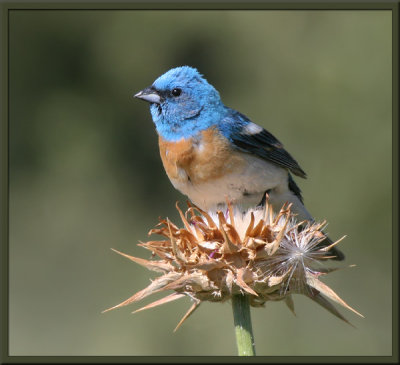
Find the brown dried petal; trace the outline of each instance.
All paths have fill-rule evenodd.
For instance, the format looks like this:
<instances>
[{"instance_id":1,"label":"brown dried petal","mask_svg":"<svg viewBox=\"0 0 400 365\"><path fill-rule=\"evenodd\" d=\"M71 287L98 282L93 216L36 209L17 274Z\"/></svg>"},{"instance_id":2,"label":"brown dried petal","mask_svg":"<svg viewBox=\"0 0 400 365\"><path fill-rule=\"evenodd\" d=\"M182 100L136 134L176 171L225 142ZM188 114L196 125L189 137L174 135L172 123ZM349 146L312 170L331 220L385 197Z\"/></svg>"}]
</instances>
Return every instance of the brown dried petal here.
<instances>
[{"instance_id":1,"label":"brown dried petal","mask_svg":"<svg viewBox=\"0 0 400 365\"><path fill-rule=\"evenodd\" d=\"M158 272L163 272L163 273L172 271L174 268L174 266L167 262L160 260L162 261L151 261L139 258L134 257L123 253L114 249L111 249L115 252L145 267L150 270Z\"/></svg>"},{"instance_id":2,"label":"brown dried petal","mask_svg":"<svg viewBox=\"0 0 400 365\"><path fill-rule=\"evenodd\" d=\"M177 330L190 315L197 309L201 302L199 301L201 300L198 300L193 303L193 304L189 309L188 311L180 321L176 327L175 326L174 332L177 331Z\"/></svg>"},{"instance_id":3,"label":"brown dried petal","mask_svg":"<svg viewBox=\"0 0 400 365\"><path fill-rule=\"evenodd\" d=\"M325 284L318 280L316 276L308 272L306 274L307 284L309 285L330 299L334 301L358 315L364 318L364 316L351 307L344 301L330 288Z\"/></svg>"},{"instance_id":4,"label":"brown dried petal","mask_svg":"<svg viewBox=\"0 0 400 365\"><path fill-rule=\"evenodd\" d=\"M185 296L184 294L177 293L173 293L163 298L153 302L141 308L136 310L133 312L131 313L137 313L137 312L145 310L156 307L181 298Z\"/></svg>"},{"instance_id":5,"label":"brown dried petal","mask_svg":"<svg viewBox=\"0 0 400 365\"><path fill-rule=\"evenodd\" d=\"M251 275L250 271L244 268L241 268L237 270L237 284L246 291L250 294L257 296L259 295L251 288L248 284L247 286L246 280L247 279L249 279L249 275L250 277ZM247 280L248 281L250 281L251 280Z\"/></svg>"},{"instance_id":6,"label":"brown dried petal","mask_svg":"<svg viewBox=\"0 0 400 365\"><path fill-rule=\"evenodd\" d=\"M155 279L149 286L138 292L126 300L117 305L103 311L103 313L119 307L125 306L134 302L139 301L150 295L166 289L169 283L176 281L182 275L179 273L171 272Z\"/></svg>"}]
</instances>

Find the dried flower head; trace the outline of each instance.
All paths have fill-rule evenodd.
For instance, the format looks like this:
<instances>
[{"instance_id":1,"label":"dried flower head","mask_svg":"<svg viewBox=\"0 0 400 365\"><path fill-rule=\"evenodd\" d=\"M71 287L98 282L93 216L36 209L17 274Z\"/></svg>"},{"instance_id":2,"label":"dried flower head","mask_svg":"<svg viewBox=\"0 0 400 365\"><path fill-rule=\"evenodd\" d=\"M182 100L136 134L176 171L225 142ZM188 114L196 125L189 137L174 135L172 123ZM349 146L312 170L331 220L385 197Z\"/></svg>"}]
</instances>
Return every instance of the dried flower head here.
<instances>
[{"instance_id":1,"label":"dried flower head","mask_svg":"<svg viewBox=\"0 0 400 365\"><path fill-rule=\"evenodd\" d=\"M326 223L297 222L288 205L283 206L278 214L274 215L271 207L267 202L265 206L250 209L244 212L228 203L226 212L206 212L188 203L189 207L185 215L176 204L184 226L180 228L167 219L161 219L159 224L148 235L159 234L166 239L146 242L138 245L151 251L153 257L158 256L159 259L147 260L130 256L115 250L114 251L151 270L161 272L161 276L152 281L150 285L123 302L107 310L118 308L143 299L152 294L173 289L173 293L136 311L147 309L187 296L192 299L193 304L174 330L176 330L203 301L223 302L240 293L250 295L250 306L259 307L271 300L283 300L294 313L292 294L304 294L341 319L349 323L326 298L327 298L362 316L347 304L331 289L319 280L320 276L335 270L325 267L328 251L341 240L335 242L331 246L322 248L318 245L325 237L321 230Z\"/></svg>"}]
</instances>

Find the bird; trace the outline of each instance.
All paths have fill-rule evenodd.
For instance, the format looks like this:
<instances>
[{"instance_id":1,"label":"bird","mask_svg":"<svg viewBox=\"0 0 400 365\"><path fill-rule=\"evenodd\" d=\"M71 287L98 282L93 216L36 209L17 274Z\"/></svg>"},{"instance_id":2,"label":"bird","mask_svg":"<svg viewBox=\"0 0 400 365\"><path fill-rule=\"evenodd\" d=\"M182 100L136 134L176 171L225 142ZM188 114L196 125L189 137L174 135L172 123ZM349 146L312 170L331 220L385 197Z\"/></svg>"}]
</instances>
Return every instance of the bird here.
<instances>
[{"instance_id":1,"label":"bird","mask_svg":"<svg viewBox=\"0 0 400 365\"><path fill-rule=\"evenodd\" d=\"M312 216L305 207L301 191L292 175L306 179L306 174L295 159L288 153L281 142L264 128L250 120L246 115L224 105L218 92L194 66L179 66L169 70L157 78L152 85L136 93L134 97L149 103L151 116L158 134L159 150L163 165L172 185L201 209L208 211L220 209L226 205L227 199L233 204L243 207L265 205L266 197L277 213L285 203L291 203L291 209L301 221L314 221ZM335 247L331 247L329 252L333 259L344 260L344 254ZM319 245L330 246L332 242L328 236Z\"/></svg>"}]
</instances>

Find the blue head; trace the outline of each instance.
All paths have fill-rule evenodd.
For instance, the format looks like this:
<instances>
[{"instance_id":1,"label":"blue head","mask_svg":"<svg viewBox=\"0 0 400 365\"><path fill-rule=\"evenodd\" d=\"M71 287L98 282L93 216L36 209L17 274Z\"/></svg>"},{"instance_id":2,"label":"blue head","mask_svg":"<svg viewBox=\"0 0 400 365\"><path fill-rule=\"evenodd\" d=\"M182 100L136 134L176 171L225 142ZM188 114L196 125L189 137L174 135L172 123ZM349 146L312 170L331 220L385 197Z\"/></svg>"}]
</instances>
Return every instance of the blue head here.
<instances>
[{"instance_id":1,"label":"blue head","mask_svg":"<svg viewBox=\"0 0 400 365\"><path fill-rule=\"evenodd\" d=\"M158 133L165 139L171 141L192 137L198 132L218 123L224 110L219 94L215 88L194 68L187 66L183 66L171 69L154 81L152 86L139 92L134 96L149 102L150 102L150 111Z\"/></svg>"}]
</instances>

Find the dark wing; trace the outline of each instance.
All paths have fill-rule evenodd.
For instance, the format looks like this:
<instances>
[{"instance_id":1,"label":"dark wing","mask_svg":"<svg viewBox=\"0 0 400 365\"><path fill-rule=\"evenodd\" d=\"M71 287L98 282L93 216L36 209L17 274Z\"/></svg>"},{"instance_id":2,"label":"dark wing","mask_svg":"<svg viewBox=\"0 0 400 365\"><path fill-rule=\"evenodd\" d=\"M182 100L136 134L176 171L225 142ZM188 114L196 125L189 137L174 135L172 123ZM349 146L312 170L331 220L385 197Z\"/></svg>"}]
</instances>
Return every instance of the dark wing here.
<instances>
[{"instance_id":1,"label":"dark wing","mask_svg":"<svg viewBox=\"0 0 400 365\"><path fill-rule=\"evenodd\" d=\"M240 113L235 111L232 117L237 118L241 123L236 124L237 128L231 132L229 137L235 146L243 151L254 154L264 159L274 163L284 168L286 168L295 175L306 179L306 173L301 168L295 159L284 149L282 144L270 133L261 127L249 121L247 117Z\"/></svg>"}]
</instances>

